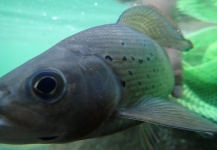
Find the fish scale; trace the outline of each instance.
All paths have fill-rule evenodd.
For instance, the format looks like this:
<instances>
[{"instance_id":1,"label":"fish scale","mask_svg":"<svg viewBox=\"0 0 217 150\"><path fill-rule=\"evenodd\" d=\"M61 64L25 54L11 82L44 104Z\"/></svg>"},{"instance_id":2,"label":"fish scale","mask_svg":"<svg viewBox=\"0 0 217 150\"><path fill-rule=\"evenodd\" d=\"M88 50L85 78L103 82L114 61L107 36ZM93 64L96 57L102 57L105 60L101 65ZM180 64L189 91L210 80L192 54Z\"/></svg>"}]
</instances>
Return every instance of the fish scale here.
<instances>
[{"instance_id":1,"label":"fish scale","mask_svg":"<svg viewBox=\"0 0 217 150\"><path fill-rule=\"evenodd\" d=\"M97 54L109 64L117 76L120 82L122 82L123 94L124 104L126 104L126 98L130 103L134 102L131 100L138 100L138 98L145 94L160 97L166 97L171 91L174 83L174 79L169 59L164 49L161 47L149 37L133 29L127 27L121 24L109 24L90 29L79 33L62 41L65 44L72 44L85 46L92 50L90 51ZM113 61L106 59L106 55L112 58ZM130 70L133 75L128 74ZM149 73L149 78L145 77ZM163 83L164 79L168 82ZM148 56L150 60L146 60ZM131 60L133 56L134 60Z\"/></svg>"}]
</instances>

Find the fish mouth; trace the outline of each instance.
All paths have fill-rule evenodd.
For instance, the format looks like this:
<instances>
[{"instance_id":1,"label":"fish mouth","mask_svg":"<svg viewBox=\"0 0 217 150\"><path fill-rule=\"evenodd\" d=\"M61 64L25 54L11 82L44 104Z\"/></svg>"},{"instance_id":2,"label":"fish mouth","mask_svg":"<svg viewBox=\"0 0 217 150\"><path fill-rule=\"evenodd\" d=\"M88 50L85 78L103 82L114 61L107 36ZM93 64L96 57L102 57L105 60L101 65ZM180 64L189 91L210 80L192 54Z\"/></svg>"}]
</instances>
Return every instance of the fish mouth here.
<instances>
[{"instance_id":1,"label":"fish mouth","mask_svg":"<svg viewBox=\"0 0 217 150\"><path fill-rule=\"evenodd\" d=\"M54 143L58 141L65 136L63 135L54 135L50 136L32 137L28 137L33 140L33 143L43 143L45 144ZM0 117L0 133L3 134L3 133L6 134L11 132L12 129L13 131L16 130L16 126L13 126L13 125L8 122L10 121L8 121L1 116ZM19 139L14 138L16 139L12 138L14 137L7 137L6 140L9 141L9 145L11 140L13 141L18 140L18 141L23 139L20 136ZM19 142L18 144L20 144ZM25 138L24 139L25 141Z\"/></svg>"},{"instance_id":2,"label":"fish mouth","mask_svg":"<svg viewBox=\"0 0 217 150\"><path fill-rule=\"evenodd\" d=\"M41 137L37 138L39 139L46 142L55 141L53 140L57 140L62 136L49 136L47 137Z\"/></svg>"}]
</instances>

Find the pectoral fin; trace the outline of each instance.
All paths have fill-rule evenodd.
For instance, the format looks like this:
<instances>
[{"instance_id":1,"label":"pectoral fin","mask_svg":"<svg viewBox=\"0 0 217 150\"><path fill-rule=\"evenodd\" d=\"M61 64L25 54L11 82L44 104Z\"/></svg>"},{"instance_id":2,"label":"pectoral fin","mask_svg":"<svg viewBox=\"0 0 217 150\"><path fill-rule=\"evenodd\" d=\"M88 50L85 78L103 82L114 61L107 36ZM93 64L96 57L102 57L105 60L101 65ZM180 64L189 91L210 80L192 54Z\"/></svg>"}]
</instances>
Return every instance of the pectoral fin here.
<instances>
[{"instance_id":1,"label":"pectoral fin","mask_svg":"<svg viewBox=\"0 0 217 150\"><path fill-rule=\"evenodd\" d=\"M217 124L205 119L202 117L194 113L174 102L169 101L158 98L142 97L144 98L141 98L140 102L136 104L132 107L128 109L124 109L120 110L120 117L131 119L153 123L171 127L200 132L206 132L217 133Z\"/></svg>"}]
</instances>

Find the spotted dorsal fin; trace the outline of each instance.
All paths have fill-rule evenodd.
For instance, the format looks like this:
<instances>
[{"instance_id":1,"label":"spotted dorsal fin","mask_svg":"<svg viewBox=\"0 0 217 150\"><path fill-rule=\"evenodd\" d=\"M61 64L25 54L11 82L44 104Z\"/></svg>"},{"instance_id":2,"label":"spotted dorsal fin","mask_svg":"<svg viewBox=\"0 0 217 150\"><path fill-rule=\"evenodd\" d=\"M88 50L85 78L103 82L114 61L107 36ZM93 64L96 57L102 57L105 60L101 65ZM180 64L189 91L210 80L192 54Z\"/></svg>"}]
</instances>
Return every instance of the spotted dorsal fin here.
<instances>
[{"instance_id":1,"label":"spotted dorsal fin","mask_svg":"<svg viewBox=\"0 0 217 150\"><path fill-rule=\"evenodd\" d=\"M179 50L184 51L188 50L192 48L192 46L191 42L185 39L184 38L181 32L177 26L165 15L160 11L152 6L146 5L143 5L139 6L133 7L127 10L119 17L118 24L123 24L138 31L139 31L157 41L161 46L165 47L174 48Z\"/></svg>"}]
</instances>

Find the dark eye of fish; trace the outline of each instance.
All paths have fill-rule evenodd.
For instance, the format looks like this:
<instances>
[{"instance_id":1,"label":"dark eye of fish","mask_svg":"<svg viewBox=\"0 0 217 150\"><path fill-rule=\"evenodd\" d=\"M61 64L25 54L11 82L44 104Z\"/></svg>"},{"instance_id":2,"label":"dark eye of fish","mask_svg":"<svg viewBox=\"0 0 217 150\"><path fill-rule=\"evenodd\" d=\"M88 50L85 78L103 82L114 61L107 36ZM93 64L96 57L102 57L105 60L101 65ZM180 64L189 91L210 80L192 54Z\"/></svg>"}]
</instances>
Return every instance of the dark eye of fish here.
<instances>
[{"instance_id":1,"label":"dark eye of fish","mask_svg":"<svg viewBox=\"0 0 217 150\"><path fill-rule=\"evenodd\" d=\"M59 72L53 69L43 69L38 71L31 76L30 77L27 83L27 91L28 89L31 93L32 94L37 97L44 102L48 103L52 103L57 101L58 100L65 94L66 90L66 84L64 76Z\"/></svg>"},{"instance_id":2,"label":"dark eye of fish","mask_svg":"<svg viewBox=\"0 0 217 150\"><path fill-rule=\"evenodd\" d=\"M55 94L55 92L57 88L57 82L55 78L51 76L46 76L42 77L42 78L38 80L39 81L35 83L34 88L35 92L37 92L41 94L48 95L52 95L54 92Z\"/></svg>"}]
</instances>

